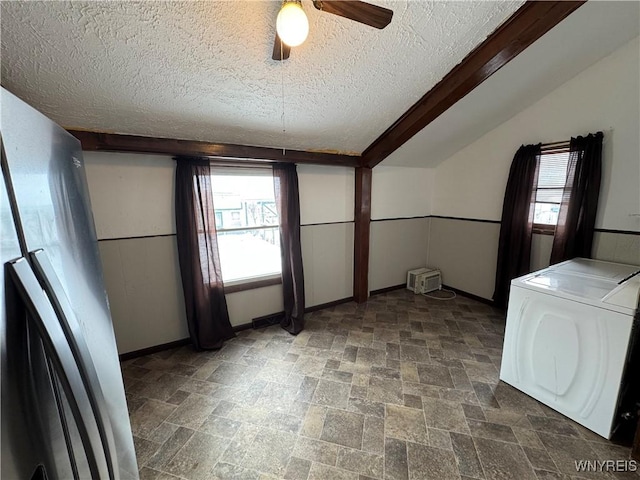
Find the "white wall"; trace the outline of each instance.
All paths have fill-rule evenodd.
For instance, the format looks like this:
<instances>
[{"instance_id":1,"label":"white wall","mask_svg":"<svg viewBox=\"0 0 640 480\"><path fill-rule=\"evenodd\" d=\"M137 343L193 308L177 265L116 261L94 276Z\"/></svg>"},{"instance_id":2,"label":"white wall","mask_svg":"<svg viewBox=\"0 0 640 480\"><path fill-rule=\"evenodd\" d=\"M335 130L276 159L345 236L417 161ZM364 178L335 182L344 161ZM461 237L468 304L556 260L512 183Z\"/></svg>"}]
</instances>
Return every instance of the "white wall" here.
<instances>
[{"instance_id":1,"label":"white wall","mask_svg":"<svg viewBox=\"0 0 640 480\"><path fill-rule=\"evenodd\" d=\"M124 353L188 337L175 237L174 189L175 162L168 156L95 152L84 152L85 162L91 199L119 351ZM354 173L351 168L315 166L299 166L303 257L307 307L352 297ZM283 310L281 286L277 285L226 295L232 326L245 324L257 317Z\"/></svg>"},{"instance_id":2,"label":"white wall","mask_svg":"<svg viewBox=\"0 0 640 480\"><path fill-rule=\"evenodd\" d=\"M122 154L99 152L84 152L87 177L113 322L119 354L182 339L188 336L175 236L174 191L174 175L175 163L169 156Z\"/></svg>"},{"instance_id":3,"label":"white wall","mask_svg":"<svg viewBox=\"0 0 640 480\"><path fill-rule=\"evenodd\" d=\"M446 160L436 168L433 202L433 214L437 215L500 220L503 198L510 165L517 148L522 144L567 140L572 136L581 135L602 130L605 136L603 152L603 177L596 228L640 231L640 217L629 216L640 213L640 111L639 107L640 77L640 44L637 38L590 67L536 103Z\"/></svg>"},{"instance_id":4,"label":"white wall","mask_svg":"<svg viewBox=\"0 0 640 480\"><path fill-rule=\"evenodd\" d=\"M465 292L485 298L490 299L493 295L500 226L494 223L432 218L431 223L428 253L428 264L441 270L443 284L457 288Z\"/></svg>"},{"instance_id":5,"label":"white wall","mask_svg":"<svg viewBox=\"0 0 640 480\"><path fill-rule=\"evenodd\" d=\"M342 222L349 222L354 220L354 196L355 176L353 168L343 167L332 167L313 165L298 165L297 168L299 184L301 224L305 225L321 223Z\"/></svg>"},{"instance_id":6,"label":"white wall","mask_svg":"<svg viewBox=\"0 0 640 480\"><path fill-rule=\"evenodd\" d=\"M640 235L636 234L628 234L604 231L605 232L596 231L594 234L592 250L592 257L596 259L617 263L636 265L640 265ZM532 272L538 270L549 267L553 241L553 236L549 235L534 234L532 239L531 258L530 268Z\"/></svg>"},{"instance_id":7,"label":"white wall","mask_svg":"<svg viewBox=\"0 0 640 480\"><path fill-rule=\"evenodd\" d=\"M226 296L228 311L231 323L234 326L250 323L252 319L273 313L280 312L283 310L282 288L279 284L273 286L227 294Z\"/></svg>"},{"instance_id":8,"label":"white wall","mask_svg":"<svg viewBox=\"0 0 640 480\"><path fill-rule=\"evenodd\" d=\"M177 252L177 244L174 236L159 236L99 241L99 249L103 266L105 285L108 296L119 354L187 338L188 334Z\"/></svg>"},{"instance_id":9,"label":"white wall","mask_svg":"<svg viewBox=\"0 0 640 480\"><path fill-rule=\"evenodd\" d=\"M433 185L433 169L405 167L392 167L379 165L373 169L372 178L371 222L369 273L369 291L377 290L402 284L406 281L406 272L411 269L427 266L427 251L424 246L428 244L429 219L431 212L431 197Z\"/></svg>"},{"instance_id":10,"label":"white wall","mask_svg":"<svg viewBox=\"0 0 640 480\"><path fill-rule=\"evenodd\" d=\"M424 267L427 265L427 250L425 246L429 238L430 218L411 218L385 221L376 221L371 223L370 246L369 290L373 291L395 286L405 283L408 270Z\"/></svg>"},{"instance_id":11,"label":"white wall","mask_svg":"<svg viewBox=\"0 0 640 480\"><path fill-rule=\"evenodd\" d=\"M392 167L380 165L373 169L372 182L371 218L375 220L381 219L400 218L427 216L431 214L431 203L434 173L433 169L404 167Z\"/></svg>"},{"instance_id":12,"label":"white wall","mask_svg":"<svg viewBox=\"0 0 640 480\"><path fill-rule=\"evenodd\" d=\"M353 168L309 165L297 165L300 195L301 237L305 286L305 297L306 307L315 306L351 297L353 293L354 205L355 172Z\"/></svg>"},{"instance_id":13,"label":"white wall","mask_svg":"<svg viewBox=\"0 0 640 480\"><path fill-rule=\"evenodd\" d=\"M301 228L301 238L303 262L305 285L305 297L306 307L316 306L334 301L352 297L353 285L354 223L334 223L333 224L313 225Z\"/></svg>"},{"instance_id":14,"label":"white wall","mask_svg":"<svg viewBox=\"0 0 640 480\"><path fill-rule=\"evenodd\" d=\"M134 237L171 234L175 234L174 189L174 178L175 162L169 156L150 155L116 154L103 152L84 152L89 187L98 239Z\"/></svg>"},{"instance_id":15,"label":"white wall","mask_svg":"<svg viewBox=\"0 0 640 480\"><path fill-rule=\"evenodd\" d=\"M501 216L504 193L513 155L521 144L567 140L572 136L583 135L601 130L604 134L603 155L603 172L596 228L640 232L640 159L640 39L636 38L585 70L539 101L455 154L435 168L432 205L433 215L499 221ZM487 298L491 297L495 272L484 260L494 261L497 254L496 228L475 221L453 227L452 222L464 223L460 220L432 219L429 248L429 263L442 269L445 283ZM639 264L640 260L640 243L637 235L623 235L608 232L595 234L593 257ZM551 239L534 237L531 268L542 267L548 264ZM454 238L459 228L464 228L482 262L471 262L461 249L455 251L460 239ZM462 276L463 268L469 271Z\"/></svg>"},{"instance_id":16,"label":"white wall","mask_svg":"<svg viewBox=\"0 0 640 480\"><path fill-rule=\"evenodd\" d=\"M548 267L550 263L550 259L554 237L552 235L540 234L534 234L532 237L532 241L530 263L530 270L535 271Z\"/></svg>"}]
</instances>

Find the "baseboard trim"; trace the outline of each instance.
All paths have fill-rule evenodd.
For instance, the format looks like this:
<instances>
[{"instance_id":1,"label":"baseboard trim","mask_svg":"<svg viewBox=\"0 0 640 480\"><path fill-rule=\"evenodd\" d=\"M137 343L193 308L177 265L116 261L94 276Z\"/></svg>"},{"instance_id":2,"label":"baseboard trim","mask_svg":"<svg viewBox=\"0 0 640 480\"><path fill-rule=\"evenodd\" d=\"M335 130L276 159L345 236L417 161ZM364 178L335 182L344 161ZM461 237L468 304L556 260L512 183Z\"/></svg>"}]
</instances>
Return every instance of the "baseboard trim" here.
<instances>
[{"instance_id":1,"label":"baseboard trim","mask_svg":"<svg viewBox=\"0 0 640 480\"><path fill-rule=\"evenodd\" d=\"M142 349L129 352L119 355L119 360L123 361L151 354L170 349L190 344L192 343L190 338L183 339Z\"/></svg>"},{"instance_id":2,"label":"baseboard trim","mask_svg":"<svg viewBox=\"0 0 640 480\"><path fill-rule=\"evenodd\" d=\"M284 311L277 312L252 319L251 323L244 324L234 327L234 331L239 331L252 328L257 329L279 324L281 319L284 317L285 313ZM334 301L305 308L304 313L310 313L353 301L353 297L348 297Z\"/></svg>"},{"instance_id":3,"label":"baseboard trim","mask_svg":"<svg viewBox=\"0 0 640 480\"><path fill-rule=\"evenodd\" d=\"M253 328L252 324L250 323L244 323L246 324L241 324L236 326L232 326L233 330L236 333L245 330Z\"/></svg>"},{"instance_id":4,"label":"baseboard trim","mask_svg":"<svg viewBox=\"0 0 640 480\"><path fill-rule=\"evenodd\" d=\"M492 300L484 298L462 290L456 288L451 286L446 285L442 285L443 289L445 288L453 291L457 294L490 306L497 308L495 302Z\"/></svg>"},{"instance_id":5,"label":"baseboard trim","mask_svg":"<svg viewBox=\"0 0 640 480\"><path fill-rule=\"evenodd\" d=\"M320 310L333 307L335 306L353 301L353 296L348 297L334 301L305 308L305 313L311 313Z\"/></svg>"},{"instance_id":6,"label":"baseboard trim","mask_svg":"<svg viewBox=\"0 0 640 480\"><path fill-rule=\"evenodd\" d=\"M400 284L375 290L370 291L370 296L372 296L386 293L404 288L406 288L406 284L402 283L404 284Z\"/></svg>"},{"instance_id":7,"label":"baseboard trim","mask_svg":"<svg viewBox=\"0 0 640 480\"><path fill-rule=\"evenodd\" d=\"M493 307L497 307L493 301L470 293L447 285L442 285L442 287L453 291L457 294L465 297ZM406 288L406 284L400 284L393 286L384 288L371 291L370 296L382 294L394 291L401 289Z\"/></svg>"}]
</instances>

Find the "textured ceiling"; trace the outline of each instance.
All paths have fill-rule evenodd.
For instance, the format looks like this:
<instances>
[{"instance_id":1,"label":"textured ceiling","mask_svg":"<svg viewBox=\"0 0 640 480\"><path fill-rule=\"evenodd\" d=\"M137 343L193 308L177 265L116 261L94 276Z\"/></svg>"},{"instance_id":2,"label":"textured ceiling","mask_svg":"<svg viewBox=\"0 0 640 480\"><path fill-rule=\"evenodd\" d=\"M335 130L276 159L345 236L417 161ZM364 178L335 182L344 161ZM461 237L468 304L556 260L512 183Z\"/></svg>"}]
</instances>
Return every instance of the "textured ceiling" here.
<instances>
[{"instance_id":1,"label":"textured ceiling","mask_svg":"<svg viewBox=\"0 0 640 480\"><path fill-rule=\"evenodd\" d=\"M1 1L2 85L64 126L121 133L312 150L361 152L520 6L522 1L376 1L372 3L395 10L391 25L381 31L317 10L306 0L302 2L310 22L310 34L304 45L292 49L291 59L282 63L271 60L275 20L281 1L134 2L128 1L93 2Z\"/></svg>"},{"instance_id":2,"label":"textured ceiling","mask_svg":"<svg viewBox=\"0 0 640 480\"><path fill-rule=\"evenodd\" d=\"M640 34L640 1L590 1L581 7L430 124L384 160L383 165L422 167L433 167L540 99L582 71ZM635 99L629 99L632 105Z\"/></svg>"}]
</instances>

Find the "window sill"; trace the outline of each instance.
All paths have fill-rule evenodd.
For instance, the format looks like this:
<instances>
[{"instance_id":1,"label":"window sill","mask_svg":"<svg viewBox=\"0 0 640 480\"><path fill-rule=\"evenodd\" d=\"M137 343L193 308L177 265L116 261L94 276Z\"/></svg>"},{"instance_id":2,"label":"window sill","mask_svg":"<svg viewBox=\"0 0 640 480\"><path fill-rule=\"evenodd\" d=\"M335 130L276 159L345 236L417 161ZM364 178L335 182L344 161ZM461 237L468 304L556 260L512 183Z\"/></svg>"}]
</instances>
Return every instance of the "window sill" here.
<instances>
[{"instance_id":1,"label":"window sill","mask_svg":"<svg viewBox=\"0 0 640 480\"><path fill-rule=\"evenodd\" d=\"M274 275L255 279L238 280L225 285L224 289L225 293L233 293L265 287L280 284L282 283L281 275Z\"/></svg>"},{"instance_id":2,"label":"window sill","mask_svg":"<svg viewBox=\"0 0 640 480\"><path fill-rule=\"evenodd\" d=\"M548 235L552 236L555 234L555 230L556 226L554 225L538 224L534 224L533 226L532 233L535 234L544 235Z\"/></svg>"}]
</instances>

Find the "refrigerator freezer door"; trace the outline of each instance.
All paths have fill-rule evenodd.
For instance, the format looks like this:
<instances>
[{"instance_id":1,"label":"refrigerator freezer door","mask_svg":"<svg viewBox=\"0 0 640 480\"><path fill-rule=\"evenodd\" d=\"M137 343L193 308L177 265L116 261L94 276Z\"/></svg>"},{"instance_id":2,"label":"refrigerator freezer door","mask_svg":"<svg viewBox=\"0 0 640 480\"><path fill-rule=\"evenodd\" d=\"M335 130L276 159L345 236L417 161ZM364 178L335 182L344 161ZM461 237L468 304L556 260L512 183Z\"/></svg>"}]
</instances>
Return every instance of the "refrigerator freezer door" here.
<instances>
[{"instance_id":1,"label":"refrigerator freezer door","mask_svg":"<svg viewBox=\"0 0 640 480\"><path fill-rule=\"evenodd\" d=\"M2 110L1 115L2 134L13 194L10 200L14 202L20 219L20 226L28 252L44 249L75 315L91 356L106 401L109 418L117 451L115 457L121 478L137 478L138 472L119 362L102 272L80 145L78 141L63 129L7 91L1 89Z\"/></svg>"},{"instance_id":2,"label":"refrigerator freezer door","mask_svg":"<svg viewBox=\"0 0 640 480\"><path fill-rule=\"evenodd\" d=\"M35 275L51 303L57 317L60 330L66 338L66 349L72 355L85 390L94 416L101 440L110 478L115 477L114 467L118 466L113 457L116 450L111 426L106 407L105 399L88 349L77 321L62 287L56 276L44 250L39 250L30 254Z\"/></svg>"},{"instance_id":3,"label":"refrigerator freezer door","mask_svg":"<svg viewBox=\"0 0 640 480\"><path fill-rule=\"evenodd\" d=\"M42 340L46 357L51 370L56 394L61 405L67 406L71 415L63 414L67 424L77 429L82 447L74 449L73 454L76 458L83 453L87 461L88 471L78 471L80 478L98 478L102 479L113 478L102 448L97 422L89 399L89 395L82 380L79 369L64 332L55 313L29 265L23 257L7 264L7 270L30 316L30 321ZM67 402L62 402L63 397Z\"/></svg>"},{"instance_id":4,"label":"refrigerator freezer door","mask_svg":"<svg viewBox=\"0 0 640 480\"><path fill-rule=\"evenodd\" d=\"M38 472L48 478L74 478L74 472L70 459L63 427L51 382L50 374L41 341L36 333L29 328L28 315L13 284L8 277L6 271L6 263L21 257L21 251L3 177L0 176L0 281L0 386L1 393L0 422L1 435L0 479L30 479Z\"/></svg>"}]
</instances>

